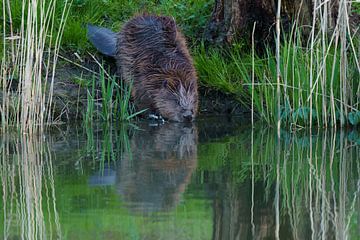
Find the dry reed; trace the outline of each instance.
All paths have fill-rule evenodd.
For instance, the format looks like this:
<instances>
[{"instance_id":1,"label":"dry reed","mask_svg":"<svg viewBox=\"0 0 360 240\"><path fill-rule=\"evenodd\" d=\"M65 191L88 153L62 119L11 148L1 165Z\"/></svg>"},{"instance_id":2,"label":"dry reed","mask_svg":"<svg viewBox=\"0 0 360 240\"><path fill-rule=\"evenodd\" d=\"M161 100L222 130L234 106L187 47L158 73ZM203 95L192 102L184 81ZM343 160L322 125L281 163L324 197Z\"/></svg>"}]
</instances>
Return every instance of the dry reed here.
<instances>
[{"instance_id":1,"label":"dry reed","mask_svg":"<svg viewBox=\"0 0 360 240\"><path fill-rule=\"evenodd\" d=\"M273 88L276 84L276 101L277 105L273 120L279 129L282 118L280 115L284 108L285 108L294 115L307 115L307 125L311 127L315 125L322 127L334 126L338 123L342 126L346 125L351 111L358 112L360 91L359 76L360 71L359 62L359 54L356 49L353 39L359 40L359 35L355 36L356 31L352 31L349 22L351 11L351 1L340 0L336 1L337 5L330 1L324 0L314 0L313 5L312 22L310 35L305 49L301 47L301 31L295 29L300 27L296 21L288 39L285 39L286 45L280 45L280 15L281 1L278 1L278 5L276 21L276 82L268 87ZM309 83L293 80L298 77L301 81L300 73L301 69L295 66L296 62L301 56L300 51L305 51L306 75ZM298 125L297 117L293 117L290 121L293 125ZM261 80L260 86L268 85L265 80ZM350 64L350 59L355 63L351 65L356 69L351 69ZM356 70L357 74L350 75L349 72ZM336 21L331 17L335 14L337 16ZM292 76L287 76L288 71L292 73ZM288 82L288 77L292 78L292 82ZM265 112L261 115L270 115ZM288 99L292 99L291 103ZM298 109L298 113L294 112Z\"/></svg>"},{"instance_id":2,"label":"dry reed","mask_svg":"<svg viewBox=\"0 0 360 240\"><path fill-rule=\"evenodd\" d=\"M4 0L2 4L3 15L2 32L1 31L2 38L3 52L1 64L1 83L2 91L0 112L1 116L1 127L3 131L10 126L15 126L20 128L22 132L27 132L32 133L38 130L42 130L46 124L52 123L52 100L55 71L61 39L69 9L72 0L66 0L61 3L55 0L46 1L30 0L20 0L16 1ZM12 7L17 4L21 4L21 20L19 28L14 29L12 18Z\"/></svg>"}]
</instances>

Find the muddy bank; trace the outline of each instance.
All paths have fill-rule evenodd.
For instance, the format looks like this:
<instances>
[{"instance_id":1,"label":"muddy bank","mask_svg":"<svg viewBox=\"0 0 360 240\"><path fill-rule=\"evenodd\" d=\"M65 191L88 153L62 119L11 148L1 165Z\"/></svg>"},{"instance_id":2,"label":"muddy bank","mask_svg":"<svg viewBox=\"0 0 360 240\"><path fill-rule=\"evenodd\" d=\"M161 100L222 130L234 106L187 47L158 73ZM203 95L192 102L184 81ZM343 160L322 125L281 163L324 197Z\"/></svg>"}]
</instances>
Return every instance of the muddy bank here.
<instances>
[{"instance_id":1,"label":"muddy bank","mask_svg":"<svg viewBox=\"0 0 360 240\"><path fill-rule=\"evenodd\" d=\"M54 117L58 116L58 120L65 121L73 120L82 118L86 111L88 99L88 91L91 91L92 80L99 71L99 67L93 59L87 59L77 63L82 65L82 67L78 66L73 63L67 62L63 60L59 62L56 73L54 83L54 95L53 99L54 105ZM243 115L249 112L248 108L235 99L235 97L207 87L201 86L199 88L200 99L199 108L199 116L210 115L227 115L231 116L236 115ZM102 104L100 83L97 78L95 81L95 108L97 111L101 111ZM104 66L108 67L108 72L115 75L116 67L113 62L106 59Z\"/></svg>"},{"instance_id":2,"label":"muddy bank","mask_svg":"<svg viewBox=\"0 0 360 240\"><path fill-rule=\"evenodd\" d=\"M92 57L88 57L81 59L73 54L62 55L57 65L54 81L53 90L53 111L54 121L66 122L76 120L81 120L85 115L88 103L88 96L92 91L93 80L95 77L94 98L94 111L102 112L102 102L101 87L99 77L99 66ZM204 86L199 86L199 117L211 115L222 116L243 116L250 112L248 107L244 106L233 96ZM102 56L97 56L98 61L102 63L106 71L113 76L116 72L116 67L115 63L112 59L102 58ZM18 83L13 80L11 88L10 97L11 109L15 109L18 102ZM49 76L46 88L45 93L49 93L50 82L52 78ZM0 90L0 102L3 102L3 92Z\"/></svg>"}]
</instances>

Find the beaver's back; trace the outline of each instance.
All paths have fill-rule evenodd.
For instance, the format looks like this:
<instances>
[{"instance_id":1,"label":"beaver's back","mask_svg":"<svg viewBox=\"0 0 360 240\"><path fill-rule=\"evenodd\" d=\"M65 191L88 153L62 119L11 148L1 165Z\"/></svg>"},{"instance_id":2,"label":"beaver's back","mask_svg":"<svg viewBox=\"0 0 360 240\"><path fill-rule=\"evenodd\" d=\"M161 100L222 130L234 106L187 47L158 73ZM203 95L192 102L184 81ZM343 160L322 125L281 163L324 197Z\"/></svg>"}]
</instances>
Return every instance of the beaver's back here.
<instances>
[{"instance_id":1,"label":"beaver's back","mask_svg":"<svg viewBox=\"0 0 360 240\"><path fill-rule=\"evenodd\" d=\"M186 46L185 39L177 29L175 22L171 17L161 16L144 15L135 17L126 23L118 35L118 44L116 57L120 75L124 80L133 82L133 95L136 101L145 108L153 108L153 97L150 92L160 88L162 83L166 78L167 71L175 70L188 71L190 75L196 74L192 64L192 60Z\"/></svg>"},{"instance_id":2,"label":"beaver's back","mask_svg":"<svg viewBox=\"0 0 360 240\"><path fill-rule=\"evenodd\" d=\"M122 62L120 66L128 65L126 66L135 69L139 69L136 67L141 67L164 68L170 62L186 63L191 64L191 59L188 51L185 45L185 40L181 33L177 29L175 22L171 17L163 16L142 15L134 18L128 21L123 27L119 34L118 41L118 60Z\"/></svg>"}]
</instances>

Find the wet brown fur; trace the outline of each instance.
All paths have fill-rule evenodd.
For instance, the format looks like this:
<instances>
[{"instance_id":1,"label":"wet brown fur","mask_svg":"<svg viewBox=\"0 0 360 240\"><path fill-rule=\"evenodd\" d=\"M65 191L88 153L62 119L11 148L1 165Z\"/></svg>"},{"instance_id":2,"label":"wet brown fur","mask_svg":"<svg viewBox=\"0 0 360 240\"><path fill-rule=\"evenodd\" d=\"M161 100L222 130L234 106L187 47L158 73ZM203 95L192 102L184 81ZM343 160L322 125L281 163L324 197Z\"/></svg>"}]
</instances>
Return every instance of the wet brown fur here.
<instances>
[{"instance_id":1,"label":"wet brown fur","mask_svg":"<svg viewBox=\"0 0 360 240\"><path fill-rule=\"evenodd\" d=\"M133 18L126 23L118 35L118 41L116 57L120 75L125 81L133 83L132 96L136 106L140 109L148 108L151 112L157 113L168 119L176 121L183 121L183 114L191 112L193 120L198 110L197 76L193 65L193 61L187 48L185 39L178 29L173 18L164 16L141 15Z\"/></svg>"}]
</instances>

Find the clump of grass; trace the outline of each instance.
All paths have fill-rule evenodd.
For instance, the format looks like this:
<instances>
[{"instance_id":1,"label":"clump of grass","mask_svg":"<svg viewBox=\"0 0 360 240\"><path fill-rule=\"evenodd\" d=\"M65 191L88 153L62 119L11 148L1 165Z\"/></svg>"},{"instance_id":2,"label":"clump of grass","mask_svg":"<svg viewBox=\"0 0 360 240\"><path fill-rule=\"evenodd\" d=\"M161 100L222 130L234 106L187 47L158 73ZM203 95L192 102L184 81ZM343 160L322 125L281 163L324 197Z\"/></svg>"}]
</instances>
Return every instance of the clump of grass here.
<instances>
[{"instance_id":1,"label":"clump of grass","mask_svg":"<svg viewBox=\"0 0 360 240\"><path fill-rule=\"evenodd\" d=\"M87 100L87 107L84 118L86 125L92 124L95 119L105 122L110 123L114 121L129 121L145 111L147 110L145 109L137 111L134 106L131 102L131 92L132 84L127 84L120 80L116 76L112 76L107 73L104 68L100 64L100 70L98 76L93 76L91 85L91 89L88 89ZM97 85L99 85L98 90L97 89Z\"/></svg>"},{"instance_id":2,"label":"clump of grass","mask_svg":"<svg viewBox=\"0 0 360 240\"><path fill-rule=\"evenodd\" d=\"M23 0L3 0L1 6L1 11L3 14L1 34L2 42L1 71L1 105L0 109L2 130L11 125L19 126L23 132L26 132L41 129L44 125L52 122L52 94L55 69L63 31L70 5L68 0L62 1L62 9L57 8L58 1L54 0L41 2L31 0L27 1Z\"/></svg>"}]
</instances>

